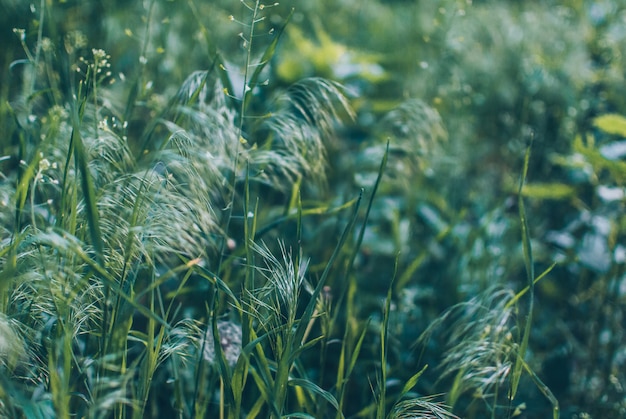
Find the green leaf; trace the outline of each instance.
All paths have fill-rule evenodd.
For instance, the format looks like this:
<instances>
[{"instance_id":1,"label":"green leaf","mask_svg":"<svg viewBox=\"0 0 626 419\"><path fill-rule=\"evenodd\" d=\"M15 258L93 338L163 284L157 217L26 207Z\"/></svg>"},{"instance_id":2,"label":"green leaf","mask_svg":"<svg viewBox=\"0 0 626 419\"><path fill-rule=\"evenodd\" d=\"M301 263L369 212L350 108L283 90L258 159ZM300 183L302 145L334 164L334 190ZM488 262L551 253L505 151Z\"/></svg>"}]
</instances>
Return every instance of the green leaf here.
<instances>
[{"instance_id":1,"label":"green leaf","mask_svg":"<svg viewBox=\"0 0 626 419\"><path fill-rule=\"evenodd\" d=\"M357 360L361 350L362 345L370 324L370 319L368 319L364 325L358 340L352 352L347 370L346 376L346 380L349 378L356 365Z\"/></svg>"},{"instance_id":2,"label":"green leaf","mask_svg":"<svg viewBox=\"0 0 626 419\"><path fill-rule=\"evenodd\" d=\"M573 145L574 151L581 154L585 159L587 163L591 165L595 173L598 173L603 170L607 170L617 183L621 183L619 184L626 182L626 162L619 160L610 160L605 157L596 146L594 137L589 135L584 138L584 139L579 135L575 137Z\"/></svg>"},{"instance_id":3,"label":"green leaf","mask_svg":"<svg viewBox=\"0 0 626 419\"><path fill-rule=\"evenodd\" d=\"M425 365L422 369L411 377L405 384L398 398L398 400L399 400L407 394L417 383L422 374L425 372L429 365Z\"/></svg>"},{"instance_id":4,"label":"green leaf","mask_svg":"<svg viewBox=\"0 0 626 419\"><path fill-rule=\"evenodd\" d=\"M296 378L292 378L287 382L291 386L298 386L321 396L332 405L336 409L338 409L338 402L332 394L316 385L316 384L310 381L303 379Z\"/></svg>"},{"instance_id":5,"label":"green leaf","mask_svg":"<svg viewBox=\"0 0 626 419\"><path fill-rule=\"evenodd\" d=\"M543 200L558 200L576 197L576 189L570 185L555 182L553 183L536 183L524 185L521 192L524 197L525 197Z\"/></svg>"},{"instance_id":6,"label":"green leaf","mask_svg":"<svg viewBox=\"0 0 626 419\"><path fill-rule=\"evenodd\" d=\"M626 117L616 114L608 114L597 117L593 121L593 125L597 128L608 134L617 135L624 137L626 137Z\"/></svg>"},{"instance_id":7,"label":"green leaf","mask_svg":"<svg viewBox=\"0 0 626 419\"><path fill-rule=\"evenodd\" d=\"M87 218L87 223L92 244L95 250L95 260L102 266L104 266L104 246L100 229L99 214L97 206L95 187L91 174L88 167L88 158L80 132L80 127L85 104L83 100L79 107L74 109L72 121L71 143L74 149L75 162L80 172L80 177Z\"/></svg>"}]
</instances>

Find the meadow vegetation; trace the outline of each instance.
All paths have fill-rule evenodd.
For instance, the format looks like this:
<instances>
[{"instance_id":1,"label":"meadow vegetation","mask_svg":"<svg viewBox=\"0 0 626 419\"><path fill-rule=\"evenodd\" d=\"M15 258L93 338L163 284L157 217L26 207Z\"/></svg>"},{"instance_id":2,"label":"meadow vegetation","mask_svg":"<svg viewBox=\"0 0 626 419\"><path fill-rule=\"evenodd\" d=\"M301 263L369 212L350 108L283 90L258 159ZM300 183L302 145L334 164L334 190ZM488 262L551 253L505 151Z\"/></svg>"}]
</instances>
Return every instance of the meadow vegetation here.
<instances>
[{"instance_id":1,"label":"meadow vegetation","mask_svg":"<svg viewBox=\"0 0 626 419\"><path fill-rule=\"evenodd\" d=\"M621 1L330 0L269 3L251 0L21 1L0 0L0 361L0 417L17 418L470 418L606 418L626 415L624 310L626 302L626 139L626 24L626 5Z\"/></svg>"}]
</instances>

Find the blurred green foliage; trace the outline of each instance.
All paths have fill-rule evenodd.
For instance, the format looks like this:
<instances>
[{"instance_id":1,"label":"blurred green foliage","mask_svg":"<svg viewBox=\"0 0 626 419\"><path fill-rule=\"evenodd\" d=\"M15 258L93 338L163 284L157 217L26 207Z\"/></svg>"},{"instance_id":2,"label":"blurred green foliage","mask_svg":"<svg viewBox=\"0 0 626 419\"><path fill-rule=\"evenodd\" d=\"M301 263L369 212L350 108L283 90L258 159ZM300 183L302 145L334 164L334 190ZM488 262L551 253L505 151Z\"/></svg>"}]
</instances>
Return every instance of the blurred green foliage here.
<instances>
[{"instance_id":1,"label":"blurred green foliage","mask_svg":"<svg viewBox=\"0 0 626 419\"><path fill-rule=\"evenodd\" d=\"M626 182L626 2L619 0L586 1L394 0L321 0L308 2L280 1L258 24L252 54L258 59L294 10L274 56L261 75L249 115L263 116L265 106L289 85L305 77L325 77L343 84L356 112L355 119L338 129L327 145L329 162L325 185L303 183L302 201L311 208L335 208L352 199L360 188L371 193L389 138L390 144L386 173L374 202L353 271L360 288L356 300L357 316L373 331L382 326L380 315L396 262L398 266L389 325L389 376L403 383L427 362L431 367L420 377L415 392L427 395L450 391L451 378L438 368L448 335L435 333L427 346L414 346L420 335L447 309L499 286L519 291L526 285L517 206L517 187L526 145L533 143L527 183L523 191L538 272L558 261L550 275L537 284L535 316L527 361L558 398L565 417L622 417L626 411L626 337L623 332L626 297ZM128 125L128 133L140 133L161 116L188 76L198 70L222 71L235 92L241 92L246 53L240 33L247 11L241 2L232 0L86 1L75 0L30 2L0 0L0 170L4 181L38 150L19 128L37 117L49 134L57 129L65 104L77 90L76 64L98 47L110 54L110 85L102 94L111 115ZM328 238L340 236L336 221L315 216L304 218L301 228L313 275L319 275L333 250ZM464 395L455 394L455 411L463 417L481 417L489 406L508 403L503 395L475 395L469 383ZM289 179L286 191L251 190L261 199L268 218L278 218L294 208ZM527 403L521 417L545 417L550 408L536 388L527 382L515 401ZM365 339L356 375L369 376L380 342L373 332ZM14 223L9 184L0 186L2 234ZM294 239L289 222L267 235ZM332 290L343 290L344 278L334 275L328 282ZM32 69L34 57L38 53L47 68ZM367 396L350 387L354 394L360 407ZM513 410L493 408L501 418ZM253 118L244 122L251 132L256 128ZM128 147L137 152L143 145L137 141ZM339 360L328 356L329 370ZM233 223L232 236L244 227ZM321 370L311 373L331 381Z\"/></svg>"}]
</instances>

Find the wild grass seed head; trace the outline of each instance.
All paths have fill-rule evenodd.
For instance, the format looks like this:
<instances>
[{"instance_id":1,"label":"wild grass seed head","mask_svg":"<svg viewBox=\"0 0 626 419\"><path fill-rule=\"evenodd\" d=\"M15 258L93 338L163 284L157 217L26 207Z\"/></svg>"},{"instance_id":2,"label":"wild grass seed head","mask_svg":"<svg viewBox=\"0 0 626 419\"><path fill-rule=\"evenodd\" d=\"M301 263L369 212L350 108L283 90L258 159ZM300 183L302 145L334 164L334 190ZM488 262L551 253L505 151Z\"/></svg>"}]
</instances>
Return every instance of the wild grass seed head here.
<instances>
[{"instance_id":1,"label":"wild grass seed head","mask_svg":"<svg viewBox=\"0 0 626 419\"><path fill-rule=\"evenodd\" d=\"M297 267L291 252L281 240L278 244L278 256L264 243L253 245L254 252L262 258L263 264L256 265L257 270L265 280L264 284L255 289L247 291L250 300L247 308L258 323L258 327L270 334L279 334L281 339L271 338L270 343L274 345L278 342L287 342L286 336L292 333L298 319L298 307L302 293L307 291L308 287L305 276L308 265L308 260L298 257L299 263ZM283 348L274 348L280 354Z\"/></svg>"},{"instance_id":2,"label":"wild grass seed head","mask_svg":"<svg viewBox=\"0 0 626 419\"><path fill-rule=\"evenodd\" d=\"M486 396L491 394L493 389L505 383L509 377L517 352L517 344L514 338L515 328L515 305L507 306L515 295L512 291L496 288L485 292L469 301L454 306L445 312L439 319L432 323L419 340L427 340L434 329L446 326L443 358L439 366L444 377L457 375L459 386L458 395L469 390Z\"/></svg>"},{"instance_id":3,"label":"wild grass seed head","mask_svg":"<svg viewBox=\"0 0 626 419\"><path fill-rule=\"evenodd\" d=\"M458 419L458 417L451 412L449 407L441 402L435 401L436 396L426 396L428 397L423 397L405 400L401 401L394 406L387 419Z\"/></svg>"}]
</instances>

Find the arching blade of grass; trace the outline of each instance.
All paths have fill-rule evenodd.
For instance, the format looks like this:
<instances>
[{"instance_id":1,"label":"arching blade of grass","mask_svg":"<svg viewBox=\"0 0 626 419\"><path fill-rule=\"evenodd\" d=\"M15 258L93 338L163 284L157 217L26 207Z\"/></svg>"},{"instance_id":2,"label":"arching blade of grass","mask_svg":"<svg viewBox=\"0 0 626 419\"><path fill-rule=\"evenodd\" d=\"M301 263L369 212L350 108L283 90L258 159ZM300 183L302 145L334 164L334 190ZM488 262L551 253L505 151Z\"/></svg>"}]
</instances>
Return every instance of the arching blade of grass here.
<instances>
[{"instance_id":1,"label":"arching blade of grass","mask_svg":"<svg viewBox=\"0 0 626 419\"><path fill-rule=\"evenodd\" d=\"M315 384L308 380L293 378L289 379L289 385L293 387L302 387L313 393L318 394L334 407L335 409L339 409L338 403L334 396L329 392L324 390ZM343 416L339 410L338 412L339 415Z\"/></svg>"},{"instance_id":2,"label":"arching blade of grass","mask_svg":"<svg viewBox=\"0 0 626 419\"><path fill-rule=\"evenodd\" d=\"M527 147L525 155L523 170L520 180L518 192L518 204L522 235L522 242L525 266L527 275L529 300L529 305L522 339L513 369L510 386L509 399L512 400L515 398L519 384L524 363L524 359L528 345L532 323L532 319L534 304L534 264L532 254L532 249L528 230L527 217L525 210L522 192L527 175L531 149L532 144Z\"/></svg>"},{"instance_id":3,"label":"arching blade of grass","mask_svg":"<svg viewBox=\"0 0 626 419\"><path fill-rule=\"evenodd\" d=\"M420 377L421 377L428 367L428 365L425 365L422 369L415 374L408 380L407 381L403 387L403 388L399 395L398 400L398 401L404 397L417 383Z\"/></svg>"},{"instance_id":4,"label":"arching blade of grass","mask_svg":"<svg viewBox=\"0 0 626 419\"><path fill-rule=\"evenodd\" d=\"M390 143L388 139L385 151L379 169L376 180L369 198L368 204L358 237L348 261L345 267L345 271L342 277L350 279L347 289L345 289L339 299L341 301L347 296L347 312L346 321L349 322L353 312L353 305L350 298L350 287L356 288L356 284L352 284L351 273L365 234L365 231L375 195L381 182L388 159ZM336 321L336 316L332 321ZM348 332L348 328L346 328L346 333ZM339 311L334 315L337 316Z\"/></svg>"},{"instance_id":5,"label":"arching blade of grass","mask_svg":"<svg viewBox=\"0 0 626 419\"><path fill-rule=\"evenodd\" d=\"M367 222L373 203L374 198L377 192L384 173L385 168L388 160L390 146L390 142L388 139L387 142L384 154L380 164L376 180L372 190L364 218L357 241L354 247L345 277L347 278L353 266L364 237Z\"/></svg>"},{"instance_id":6,"label":"arching blade of grass","mask_svg":"<svg viewBox=\"0 0 626 419\"><path fill-rule=\"evenodd\" d=\"M355 198L337 207L330 208L325 205L313 208L302 209L301 206L297 207L295 211L291 212L287 215L279 217L278 218L259 228L254 238L260 238L267 233L278 226L286 222L294 219L298 221L303 217L318 215L331 215L353 206L356 202L358 198Z\"/></svg>"},{"instance_id":7,"label":"arching blade of grass","mask_svg":"<svg viewBox=\"0 0 626 419\"><path fill-rule=\"evenodd\" d=\"M518 300L530 290L530 285L528 285L520 291L508 302L504 308L507 309L511 308L512 306L516 304ZM535 284L546 277L553 269L557 264L557 262L555 262L551 265L543 272L534 279L533 282Z\"/></svg>"},{"instance_id":8,"label":"arching blade of grass","mask_svg":"<svg viewBox=\"0 0 626 419\"><path fill-rule=\"evenodd\" d=\"M87 218L87 223L91 240L95 253L95 259L99 265L104 266L104 249L100 227L95 188L88 166L88 159L82 138L80 133L81 123L86 101L82 99L77 107L73 110L71 139L70 146L75 157L75 163L80 173L80 177ZM79 90L79 97L82 95Z\"/></svg>"},{"instance_id":9,"label":"arching blade of grass","mask_svg":"<svg viewBox=\"0 0 626 419\"><path fill-rule=\"evenodd\" d=\"M522 362L523 367L529 375L537 387L541 392L550 402L553 408L553 419L559 419L560 415L560 410L559 403L557 399L552 392L539 378L526 362L523 359Z\"/></svg>"}]
</instances>

